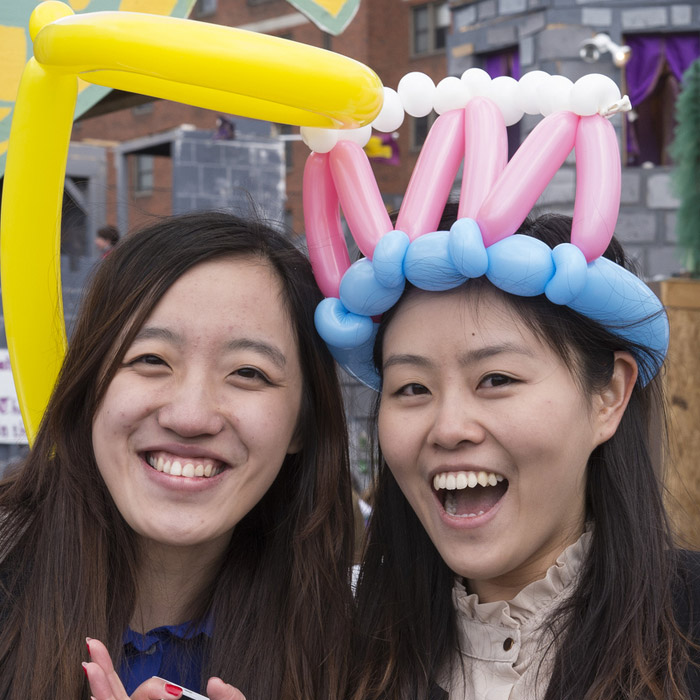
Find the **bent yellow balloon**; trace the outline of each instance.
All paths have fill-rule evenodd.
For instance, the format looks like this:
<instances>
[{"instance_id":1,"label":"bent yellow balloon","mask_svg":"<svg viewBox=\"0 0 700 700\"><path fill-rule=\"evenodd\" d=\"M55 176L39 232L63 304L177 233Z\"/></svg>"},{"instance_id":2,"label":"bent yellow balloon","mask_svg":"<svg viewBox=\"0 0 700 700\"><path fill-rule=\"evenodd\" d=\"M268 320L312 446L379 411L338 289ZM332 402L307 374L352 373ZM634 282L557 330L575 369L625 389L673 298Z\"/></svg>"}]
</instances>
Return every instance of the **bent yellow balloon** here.
<instances>
[{"instance_id":1,"label":"bent yellow balloon","mask_svg":"<svg viewBox=\"0 0 700 700\"><path fill-rule=\"evenodd\" d=\"M92 83L239 115L305 126L352 128L369 124L381 108L383 93L380 79L363 64L331 52L282 39L231 28L176 18L126 12L100 12L75 15L66 4L52 0L37 6L30 19L30 33L34 43L34 55L25 68L17 96L8 150L0 225L0 271L8 348L21 411L29 440L32 444L61 367L67 345L61 295L60 268L60 237L63 184L79 78Z\"/></svg>"}]
</instances>

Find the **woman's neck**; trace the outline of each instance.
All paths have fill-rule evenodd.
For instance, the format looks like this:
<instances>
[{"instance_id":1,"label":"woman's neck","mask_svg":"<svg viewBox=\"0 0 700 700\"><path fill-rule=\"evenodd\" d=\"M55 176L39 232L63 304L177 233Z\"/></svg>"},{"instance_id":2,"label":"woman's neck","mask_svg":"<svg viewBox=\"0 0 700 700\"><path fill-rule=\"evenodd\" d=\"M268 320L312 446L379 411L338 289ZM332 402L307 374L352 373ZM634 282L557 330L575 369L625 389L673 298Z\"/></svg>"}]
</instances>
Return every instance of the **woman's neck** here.
<instances>
[{"instance_id":1,"label":"woman's neck","mask_svg":"<svg viewBox=\"0 0 700 700\"><path fill-rule=\"evenodd\" d=\"M190 547L176 547L144 539L141 549L136 607L129 626L135 631L143 633L160 626L180 624L189 620L198 595L201 595L215 574L230 538L230 532L223 539Z\"/></svg>"}]
</instances>

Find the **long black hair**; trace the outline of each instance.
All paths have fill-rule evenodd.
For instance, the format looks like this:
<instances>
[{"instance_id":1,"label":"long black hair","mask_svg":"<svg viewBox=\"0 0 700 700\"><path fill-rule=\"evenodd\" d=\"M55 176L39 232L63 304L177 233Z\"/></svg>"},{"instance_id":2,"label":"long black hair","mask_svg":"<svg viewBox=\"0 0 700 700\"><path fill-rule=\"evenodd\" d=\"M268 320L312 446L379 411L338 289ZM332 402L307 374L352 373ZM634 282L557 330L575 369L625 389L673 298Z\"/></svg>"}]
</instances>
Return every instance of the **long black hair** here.
<instances>
[{"instance_id":1,"label":"long black hair","mask_svg":"<svg viewBox=\"0 0 700 700\"><path fill-rule=\"evenodd\" d=\"M263 498L238 524L216 574L190 603L193 623L211 617L215 630L205 654L204 678L214 674L239 687L250 698L311 699L342 696L345 682L349 607L348 572L352 557L352 508L346 432L339 385L331 356L315 332L312 313L321 297L307 260L288 240L264 224L217 212L170 217L122 240L100 264L82 305L63 367L29 457L0 481L0 696L3 700L48 697L73 698L90 697L79 665L85 658L85 635L103 639L112 650L119 650L137 600L139 541L117 510L98 471L92 447L92 420L124 353L157 302L184 273L199 263L225 257L250 256L268 264L281 281L284 303L295 331L303 377L303 391L299 425L302 450L286 457L278 477Z\"/></svg>"},{"instance_id":2,"label":"long black hair","mask_svg":"<svg viewBox=\"0 0 700 700\"><path fill-rule=\"evenodd\" d=\"M586 488L586 519L593 524L591 544L573 594L547 623L554 636L554 668L547 687L538 695L546 700L623 700L688 698L683 675L688 662L688 641L674 620L673 599L677 561L663 504L660 477L653 465L649 438L651 421L661 430L664 424L659 377L645 386L638 380L615 436L595 449L588 462ZM375 500L358 585L352 685L352 700L384 699L401 700L428 698L442 672L449 666L459 645L451 593L455 576L441 558L377 449L375 468ZM476 294L485 289L497 294L567 365L586 396L606 386L612 377L614 351L631 351L640 365L653 366L652 353L570 309L552 304L544 296L527 298L505 294L482 278L465 283L465 293ZM518 233L536 237L551 246L570 241L571 218L549 215L524 222ZM381 371L384 333L401 301L382 317L375 345L375 366ZM630 267L620 246L614 240L604 255L621 265ZM449 206L439 229L447 230L455 218L454 207ZM375 426L380 400L378 396L374 410ZM402 300L413 292L408 287Z\"/></svg>"}]
</instances>

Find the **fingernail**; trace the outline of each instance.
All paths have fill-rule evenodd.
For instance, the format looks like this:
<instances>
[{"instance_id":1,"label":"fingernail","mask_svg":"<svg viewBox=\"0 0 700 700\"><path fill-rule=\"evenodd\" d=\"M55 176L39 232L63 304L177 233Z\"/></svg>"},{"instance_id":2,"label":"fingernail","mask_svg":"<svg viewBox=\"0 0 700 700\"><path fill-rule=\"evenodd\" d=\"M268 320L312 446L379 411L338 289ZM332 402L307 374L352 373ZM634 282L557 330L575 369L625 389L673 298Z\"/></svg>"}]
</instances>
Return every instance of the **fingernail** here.
<instances>
[{"instance_id":1,"label":"fingernail","mask_svg":"<svg viewBox=\"0 0 700 700\"><path fill-rule=\"evenodd\" d=\"M176 685L170 683L166 683L165 688L166 692L171 695L176 696L180 695L182 692L182 688Z\"/></svg>"},{"instance_id":2,"label":"fingernail","mask_svg":"<svg viewBox=\"0 0 700 700\"><path fill-rule=\"evenodd\" d=\"M91 659L91 657L90 642L92 641L91 638L87 637L86 640L86 642L88 653Z\"/></svg>"},{"instance_id":3,"label":"fingernail","mask_svg":"<svg viewBox=\"0 0 700 700\"><path fill-rule=\"evenodd\" d=\"M81 664L84 672L86 676L87 677L89 678L86 666L88 665L84 662Z\"/></svg>"}]
</instances>

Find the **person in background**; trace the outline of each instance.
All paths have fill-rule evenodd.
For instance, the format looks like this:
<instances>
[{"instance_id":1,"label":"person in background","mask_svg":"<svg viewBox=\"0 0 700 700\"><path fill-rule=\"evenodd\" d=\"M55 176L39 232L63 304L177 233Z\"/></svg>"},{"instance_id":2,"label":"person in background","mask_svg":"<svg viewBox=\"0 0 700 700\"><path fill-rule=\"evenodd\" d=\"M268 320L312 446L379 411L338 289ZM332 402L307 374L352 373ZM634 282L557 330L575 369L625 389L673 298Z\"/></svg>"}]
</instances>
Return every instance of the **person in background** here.
<instances>
[{"instance_id":1,"label":"person in background","mask_svg":"<svg viewBox=\"0 0 700 700\"><path fill-rule=\"evenodd\" d=\"M95 240L95 244L103 259L105 258L119 241L120 237L118 229L114 226L110 225L106 225L98 229Z\"/></svg>"}]
</instances>

